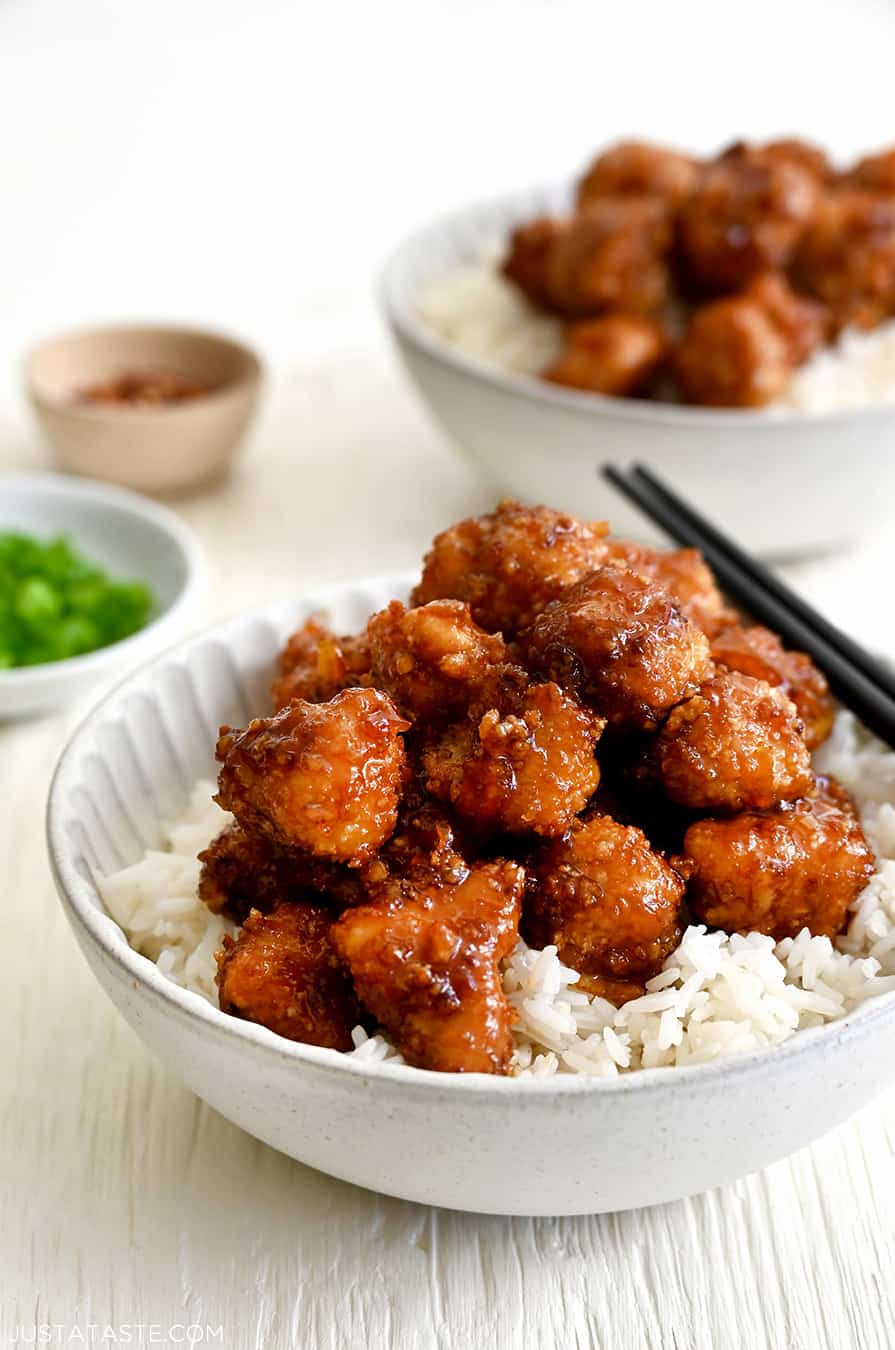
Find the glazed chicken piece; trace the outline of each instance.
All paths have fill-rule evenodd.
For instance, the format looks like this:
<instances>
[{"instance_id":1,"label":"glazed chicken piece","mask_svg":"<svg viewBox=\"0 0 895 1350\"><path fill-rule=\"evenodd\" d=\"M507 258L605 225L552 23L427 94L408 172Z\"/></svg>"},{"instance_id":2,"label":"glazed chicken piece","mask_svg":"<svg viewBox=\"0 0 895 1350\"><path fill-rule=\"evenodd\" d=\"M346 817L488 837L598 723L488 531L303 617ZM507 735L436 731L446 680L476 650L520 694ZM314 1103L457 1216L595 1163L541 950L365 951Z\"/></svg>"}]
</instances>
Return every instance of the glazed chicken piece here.
<instances>
[{"instance_id":1,"label":"glazed chicken piece","mask_svg":"<svg viewBox=\"0 0 895 1350\"><path fill-rule=\"evenodd\" d=\"M814 175L792 161L747 146L714 162L708 167L680 213L678 237L679 250L686 278L698 291L709 294L740 291L759 272L786 267L817 206L818 188Z\"/></svg>"},{"instance_id":2,"label":"glazed chicken piece","mask_svg":"<svg viewBox=\"0 0 895 1350\"><path fill-rule=\"evenodd\" d=\"M479 709L443 733L422 753L427 790L449 805L481 834L533 832L547 837L564 833L599 785L599 768L593 751L606 722L553 683L524 686L498 708Z\"/></svg>"},{"instance_id":3,"label":"glazed chicken piece","mask_svg":"<svg viewBox=\"0 0 895 1350\"><path fill-rule=\"evenodd\" d=\"M548 253L546 283L551 309L569 319L583 319L610 313L653 315L664 306L670 294L670 276L667 257L671 244L671 224L668 206L657 199L604 196L568 220Z\"/></svg>"},{"instance_id":4,"label":"glazed chicken piece","mask_svg":"<svg viewBox=\"0 0 895 1350\"><path fill-rule=\"evenodd\" d=\"M709 643L703 632L690 622L669 592L657 582L612 563L582 580L545 608L524 637L528 662L562 687L573 691L611 722L635 729L652 730L672 706L694 693L710 671Z\"/></svg>"},{"instance_id":5,"label":"glazed chicken piece","mask_svg":"<svg viewBox=\"0 0 895 1350\"><path fill-rule=\"evenodd\" d=\"M795 707L780 688L734 671L721 671L704 683L697 694L672 710L648 753L666 795L675 803L699 811L736 813L752 809L768 809L809 792L813 783L808 751Z\"/></svg>"},{"instance_id":6,"label":"glazed chicken piece","mask_svg":"<svg viewBox=\"0 0 895 1350\"><path fill-rule=\"evenodd\" d=\"M350 900L351 904L412 898L420 887L453 885L462 880L469 870L470 836L460 830L443 805L427 794L421 774L415 774L401 802L397 825L393 834L374 859L361 869L359 876L361 894Z\"/></svg>"},{"instance_id":7,"label":"glazed chicken piece","mask_svg":"<svg viewBox=\"0 0 895 1350\"><path fill-rule=\"evenodd\" d=\"M803 363L825 340L830 317L826 308L815 301L796 294L781 273L763 272L756 276L739 296L700 306L691 317L672 359L672 367L682 393L687 402L711 406L762 406L782 393L795 367Z\"/></svg>"},{"instance_id":8,"label":"glazed chicken piece","mask_svg":"<svg viewBox=\"0 0 895 1350\"><path fill-rule=\"evenodd\" d=\"M668 340L662 325L651 319L634 315L611 314L606 316L569 325L565 333L565 348L558 360L544 372L544 378L554 384L614 396L624 396L636 392L655 372L662 363L668 347Z\"/></svg>"},{"instance_id":9,"label":"glazed chicken piece","mask_svg":"<svg viewBox=\"0 0 895 1350\"><path fill-rule=\"evenodd\" d=\"M248 832L236 822L230 822L198 856L201 866L198 895L212 912L226 914L238 923L243 923L252 908L268 913L281 902L301 898L305 889L305 878L285 850L278 848L266 835Z\"/></svg>"},{"instance_id":10,"label":"glazed chicken piece","mask_svg":"<svg viewBox=\"0 0 895 1350\"><path fill-rule=\"evenodd\" d=\"M407 777L402 732L410 727L386 694L372 689L346 689L324 705L297 700L269 718L254 719L245 731L223 727L216 750L221 766L216 802L233 813L246 830L263 834L280 846L302 849L320 857L355 864L369 860L395 828L399 799Z\"/></svg>"},{"instance_id":11,"label":"glazed chicken piece","mask_svg":"<svg viewBox=\"0 0 895 1350\"><path fill-rule=\"evenodd\" d=\"M606 981L628 982L630 990L611 990L635 998L681 939L680 910L685 884L681 876L654 850L640 829L621 824L607 815L598 814L574 823L567 836L542 846L532 862L525 908L526 939L536 948L554 944L563 963L589 977L589 989L611 998Z\"/></svg>"},{"instance_id":12,"label":"glazed chicken piece","mask_svg":"<svg viewBox=\"0 0 895 1350\"><path fill-rule=\"evenodd\" d=\"M856 163L846 177L851 184L862 190L881 195L895 195L895 147L863 157Z\"/></svg>"},{"instance_id":13,"label":"glazed chicken piece","mask_svg":"<svg viewBox=\"0 0 895 1350\"><path fill-rule=\"evenodd\" d=\"M672 357L671 366L684 401L696 405L727 407L758 407L773 401L783 392L792 374L791 345L762 305L744 295L702 305L692 315Z\"/></svg>"},{"instance_id":14,"label":"glazed chicken piece","mask_svg":"<svg viewBox=\"0 0 895 1350\"><path fill-rule=\"evenodd\" d=\"M473 866L457 884L421 886L412 897L381 901L344 912L332 931L336 948L349 968L361 1003L393 1037L404 1058L413 1065L448 1072L504 1073L512 1053L511 1012L503 995L499 963L515 946L525 872L514 863L499 860Z\"/></svg>"},{"instance_id":15,"label":"glazed chicken piece","mask_svg":"<svg viewBox=\"0 0 895 1350\"><path fill-rule=\"evenodd\" d=\"M469 844L468 838L458 839L457 829L442 805L425 795L421 784L414 779L400 802L395 830L373 859L359 866L348 866L296 849L281 849L263 834L248 835L237 823L229 824L200 856L203 864L200 882L200 896L213 911L225 913L241 924L252 907L268 914L283 900L312 900L325 903L333 914L384 895L391 898L405 894L408 887L423 878L446 884L465 874L467 866L458 849Z\"/></svg>"},{"instance_id":16,"label":"glazed chicken piece","mask_svg":"<svg viewBox=\"0 0 895 1350\"><path fill-rule=\"evenodd\" d=\"M824 306L794 291L783 274L776 272L764 272L755 277L742 294L742 298L754 302L762 309L786 344L788 361L795 367L804 363L825 341L829 324L829 314Z\"/></svg>"},{"instance_id":17,"label":"glazed chicken piece","mask_svg":"<svg viewBox=\"0 0 895 1350\"><path fill-rule=\"evenodd\" d=\"M280 657L278 675L273 684L272 691L275 711L297 698L316 703L328 701L345 688L362 683L369 669L370 659L365 636L337 637L315 618L311 618L290 637Z\"/></svg>"},{"instance_id":18,"label":"glazed chicken piece","mask_svg":"<svg viewBox=\"0 0 895 1350\"><path fill-rule=\"evenodd\" d=\"M642 196L659 198L674 207L680 205L695 187L699 176L699 167L693 158L680 152L646 142L623 141L603 152L594 160L579 184L577 198L578 208L590 206L596 199L608 196Z\"/></svg>"},{"instance_id":19,"label":"glazed chicken piece","mask_svg":"<svg viewBox=\"0 0 895 1350\"><path fill-rule=\"evenodd\" d=\"M395 600L369 620L370 675L373 685L389 693L406 716L431 723L466 711L473 699L493 696L502 670L510 661L510 653L500 634L487 633L473 621L468 605L458 600L442 599L409 610Z\"/></svg>"},{"instance_id":20,"label":"glazed chicken piece","mask_svg":"<svg viewBox=\"0 0 895 1350\"><path fill-rule=\"evenodd\" d=\"M683 847L692 867L687 899L701 922L730 931L760 931L778 939L796 935L806 926L812 934L833 937L845 927L848 908L864 888L874 869L873 854L844 793L821 782L816 794L769 812L749 812L726 819L705 819L690 826Z\"/></svg>"},{"instance_id":21,"label":"glazed chicken piece","mask_svg":"<svg viewBox=\"0 0 895 1350\"><path fill-rule=\"evenodd\" d=\"M736 614L726 605L712 573L697 548L659 550L625 540L607 539L608 558L663 586L689 620L709 636L736 620Z\"/></svg>"},{"instance_id":22,"label":"glazed chicken piece","mask_svg":"<svg viewBox=\"0 0 895 1350\"><path fill-rule=\"evenodd\" d=\"M666 258L671 242L671 226L668 205L657 199L629 197L602 197L574 216L547 224L543 219L514 231L503 272L535 303L569 319L582 319L615 312L653 315L668 299L670 281Z\"/></svg>"},{"instance_id":23,"label":"glazed chicken piece","mask_svg":"<svg viewBox=\"0 0 895 1350\"><path fill-rule=\"evenodd\" d=\"M829 307L836 331L849 324L870 330L895 310L895 197L880 196L863 190L840 190L824 196L793 260L792 275L796 285Z\"/></svg>"},{"instance_id":24,"label":"glazed chicken piece","mask_svg":"<svg viewBox=\"0 0 895 1350\"><path fill-rule=\"evenodd\" d=\"M255 1022L288 1039L344 1051L352 1049L351 1031L362 1016L349 976L337 954L331 938L333 914L324 906L307 902L283 902L267 915L252 910L236 940L225 936L222 950L217 954L219 1001L222 1011Z\"/></svg>"},{"instance_id":25,"label":"glazed chicken piece","mask_svg":"<svg viewBox=\"0 0 895 1350\"><path fill-rule=\"evenodd\" d=\"M732 625L724 629L712 639L712 658L718 666L747 675L779 687L792 701L804 726L804 739L810 751L815 749L831 734L835 712L833 700L825 678L806 653L785 650L778 636L765 627Z\"/></svg>"},{"instance_id":26,"label":"glazed chicken piece","mask_svg":"<svg viewBox=\"0 0 895 1350\"><path fill-rule=\"evenodd\" d=\"M501 267L503 275L516 286L536 306L542 308L552 308L552 302L548 284L548 262L555 243L563 232L564 223L555 218L543 216L524 223L515 228L511 234L508 251Z\"/></svg>"},{"instance_id":27,"label":"glazed chicken piece","mask_svg":"<svg viewBox=\"0 0 895 1350\"><path fill-rule=\"evenodd\" d=\"M234 822L227 825L204 851L198 855L202 865L198 890L200 898L213 912L224 913L241 925L252 908L268 914L285 900L321 900L337 912L349 905L363 902L368 897L365 887L366 867L357 868L330 861L299 849L279 847L268 835L248 832Z\"/></svg>"},{"instance_id":28,"label":"glazed chicken piece","mask_svg":"<svg viewBox=\"0 0 895 1350\"><path fill-rule=\"evenodd\" d=\"M833 179L834 171L824 150L806 141L796 138L780 138L757 147L741 141L729 146L718 158L722 160L749 158L757 152L764 161L795 165L812 176L818 185L825 185Z\"/></svg>"},{"instance_id":29,"label":"glazed chicken piece","mask_svg":"<svg viewBox=\"0 0 895 1350\"><path fill-rule=\"evenodd\" d=\"M587 524L570 515L542 507L529 507L504 499L493 513L463 520L437 536L425 558L422 577L410 600L417 607L439 598L452 598L468 603L473 620L489 632L502 632L507 638L528 624L547 602L602 564L607 552L604 537L609 527L603 522Z\"/></svg>"}]
</instances>

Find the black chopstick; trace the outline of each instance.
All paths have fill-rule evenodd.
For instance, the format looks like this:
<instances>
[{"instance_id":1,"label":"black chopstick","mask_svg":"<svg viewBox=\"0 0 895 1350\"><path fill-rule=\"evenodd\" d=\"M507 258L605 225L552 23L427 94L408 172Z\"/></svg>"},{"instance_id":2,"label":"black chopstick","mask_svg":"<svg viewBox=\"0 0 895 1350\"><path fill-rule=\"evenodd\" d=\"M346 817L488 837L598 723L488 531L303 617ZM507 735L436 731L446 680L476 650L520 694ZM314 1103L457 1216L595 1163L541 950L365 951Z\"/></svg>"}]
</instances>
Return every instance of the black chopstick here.
<instances>
[{"instance_id":1,"label":"black chopstick","mask_svg":"<svg viewBox=\"0 0 895 1350\"><path fill-rule=\"evenodd\" d=\"M834 694L886 743L895 746L895 682L890 674L866 651L793 593L782 583L674 494L657 476L637 465L626 473L609 464L602 469L605 477L679 544L699 548L727 595L757 620L777 632L787 646L807 652L824 673Z\"/></svg>"},{"instance_id":2,"label":"black chopstick","mask_svg":"<svg viewBox=\"0 0 895 1350\"><path fill-rule=\"evenodd\" d=\"M723 550L737 566L755 580L799 617L819 632L857 667L895 699L895 674L863 647L816 610L781 579L760 562L749 555L733 540L725 536L709 521L685 501L668 485L644 466L634 464L631 473L646 484L687 522L701 531L704 538Z\"/></svg>"}]
</instances>

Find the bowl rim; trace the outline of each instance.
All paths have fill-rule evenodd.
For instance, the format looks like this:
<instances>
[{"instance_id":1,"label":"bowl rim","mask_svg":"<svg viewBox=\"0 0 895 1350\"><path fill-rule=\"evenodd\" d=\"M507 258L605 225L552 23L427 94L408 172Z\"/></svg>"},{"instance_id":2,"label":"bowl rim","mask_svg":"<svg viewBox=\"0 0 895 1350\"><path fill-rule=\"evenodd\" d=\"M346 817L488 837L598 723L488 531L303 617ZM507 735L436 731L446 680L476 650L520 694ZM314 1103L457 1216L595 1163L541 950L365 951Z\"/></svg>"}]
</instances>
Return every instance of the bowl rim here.
<instances>
[{"instance_id":1,"label":"bowl rim","mask_svg":"<svg viewBox=\"0 0 895 1350\"><path fill-rule=\"evenodd\" d=\"M152 524L173 545L184 564L184 579L179 589L165 607L153 615L143 627L123 638L89 652L55 661L0 670L0 694L55 675L74 676L99 668L114 655L114 659L140 647L150 635L161 633L173 624L203 590L206 577L206 566L201 548L193 531L170 509L129 489L87 478L74 478L47 471L4 474L0 480L3 487L33 491L35 499L51 497L88 500L97 503L110 514L137 517ZM0 526L3 533L16 527Z\"/></svg>"},{"instance_id":2,"label":"bowl rim","mask_svg":"<svg viewBox=\"0 0 895 1350\"><path fill-rule=\"evenodd\" d=\"M131 419L145 422L148 418L192 416L203 407L222 402L254 389L263 378L264 368L260 354L244 340L226 332L185 324L144 321L111 321L69 328L40 339L29 346L21 360L21 375L27 395L38 406L76 419L127 420ZM80 403L50 396L39 385L34 369L35 362L47 348L61 344L78 343L85 339L117 333L154 334L164 337L195 337L233 351L244 363L241 369L222 383L179 403L151 405L105 404Z\"/></svg>"},{"instance_id":3,"label":"bowl rim","mask_svg":"<svg viewBox=\"0 0 895 1350\"><path fill-rule=\"evenodd\" d=\"M481 384L532 402L574 412L651 425L694 426L722 431L780 429L822 428L856 420L860 422L895 418L895 404L885 402L813 412L786 408L712 408L611 396L553 385L534 376L511 372L464 352L439 335L416 311L411 293L418 297L420 281L410 288L405 277L408 262L425 251L436 241L462 233L468 237L471 225L482 226L494 217L496 234L509 216L523 218L525 212L569 199L569 182L519 190L488 198L480 198L467 206L440 213L402 237L381 263L374 290L377 301L394 333L430 358ZM438 268L427 271L425 280L432 280L438 273Z\"/></svg>"},{"instance_id":4,"label":"bowl rim","mask_svg":"<svg viewBox=\"0 0 895 1350\"><path fill-rule=\"evenodd\" d=\"M83 749L129 689L144 686L154 673L210 639L226 644L249 625L260 620L282 625L298 604L323 609L345 590L373 586L406 588L416 574L401 572L349 578L261 605L250 606L205 627L145 661L116 683L91 709L70 735L53 771L46 807L46 837L50 866L63 907L75 932L117 967L120 978L137 987L176 1022L235 1045L252 1045L261 1056L282 1065L304 1065L321 1073L355 1079L373 1091L376 1084L394 1084L412 1092L438 1096L460 1092L496 1101L511 1098L517 1105L549 1096L562 1097L584 1094L652 1095L702 1085L719 1085L732 1074L759 1078L813 1053L818 1059L835 1046L857 1040L883 1024L895 1022L895 992L877 995L834 1022L796 1032L780 1044L699 1064L642 1069L610 1078L579 1074L561 1074L523 1079L482 1074L445 1074L404 1064L374 1063L333 1050L286 1040L262 1026L226 1014L202 996L177 984L162 973L155 962L133 950L119 925L105 909L97 890L76 870L65 826L71 789L79 782Z\"/></svg>"}]
</instances>

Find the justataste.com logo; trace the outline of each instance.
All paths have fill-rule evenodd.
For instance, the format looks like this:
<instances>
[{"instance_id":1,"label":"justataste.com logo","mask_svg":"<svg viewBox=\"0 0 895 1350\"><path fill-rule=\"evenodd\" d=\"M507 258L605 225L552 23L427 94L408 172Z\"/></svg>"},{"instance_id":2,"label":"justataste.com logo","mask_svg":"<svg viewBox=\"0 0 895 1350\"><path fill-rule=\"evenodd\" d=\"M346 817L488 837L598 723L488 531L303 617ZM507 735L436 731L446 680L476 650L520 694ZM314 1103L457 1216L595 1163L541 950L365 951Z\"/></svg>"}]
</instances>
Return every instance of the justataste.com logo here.
<instances>
[{"instance_id":1,"label":"justataste.com logo","mask_svg":"<svg viewBox=\"0 0 895 1350\"><path fill-rule=\"evenodd\" d=\"M99 1346L140 1345L174 1346L223 1345L223 1326L193 1323L174 1323L167 1326L159 1323L124 1323L116 1325L97 1323L67 1326L59 1323L34 1323L15 1327L7 1344L23 1346Z\"/></svg>"}]
</instances>

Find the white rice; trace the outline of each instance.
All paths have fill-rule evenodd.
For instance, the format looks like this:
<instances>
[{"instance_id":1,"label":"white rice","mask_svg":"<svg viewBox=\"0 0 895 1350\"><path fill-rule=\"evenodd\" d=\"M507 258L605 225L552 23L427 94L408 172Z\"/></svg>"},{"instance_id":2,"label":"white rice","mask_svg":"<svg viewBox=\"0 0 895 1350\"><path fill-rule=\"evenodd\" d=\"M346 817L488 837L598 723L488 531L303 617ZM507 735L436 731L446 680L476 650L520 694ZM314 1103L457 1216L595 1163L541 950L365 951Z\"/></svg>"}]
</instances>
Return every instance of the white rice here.
<instances>
[{"instance_id":1,"label":"white rice","mask_svg":"<svg viewBox=\"0 0 895 1350\"><path fill-rule=\"evenodd\" d=\"M504 989L515 1016L512 1072L521 1078L570 1072L609 1077L643 1068L699 1063L778 1044L800 1029L834 1021L872 997L895 991L895 754L859 726L852 714L839 712L832 737L814 757L817 771L835 775L854 796L864 828L879 858L878 869L856 902L848 929L835 943L806 931L777 943L762 934L730 935L691 925L659 974L647 983L645 995L619 1007L575 989L580 975L562 965L553 946L537 952L521 941L504 964ZM212 801L213 783L198 782L183 817L166 831L166 851L149 851L141 861L98 881L103 900L135 949L155 961L168 978L216 1003L214 955L225 932L236 932L234 925L208 911L197 895L199 867L196 857L229 818ZM402 1062L384 1035L368 1036L360 1026L353 1031L354 1056L370 1062Z\"/></svg>"},{"instance_id":2,"label":"white rice","mask_svg":"<svg viewBox=\"0 0 895 1350\"><path fill-rule=\"evenodd\" d=\"M434 279L424 291L418 305L419 316L444 340L472 358L516 374L536 376L558 358L562 349L563 325L560 320L537 310L498 270L499 250L490 248L479 259L467 262Z\"/></svg>"},{"instance_id":3,"label":"white rice","mask_svg":"<svg viewBox=\"0 0 895 1350\"><path fill-rule=\"evenodd\" d=\"M418 303L418 314L439 336L471 358L514 374L536 376L559 357L562 347L562 322L537 310L498 272L499 248L490 248L477 260L464 263L435 278L424 291ZM785 393L766 412L789 410L820 413L842 408L853 408L895 401L895 320L867 333L846 330L835 344L820 350L793 377Z\"/></svg>"},{"instance_id":4,"label":"white rice","mask_svg":"<svg viewBox=\"0 0 895 1350\"><path fill-rule=\"evenodd\" d=\"M856 408L895 401L895 320L891 320L868 332L845 330L834 345L820 349L793 377L785 393L775 406L794 410L821 413L844 408Z\"/></svg>"},{"instance_id":5,"label":"white rice","mask_svg":"<svg viewBox=\"0 0 895 1350\"><path fill-rule=\"evenodd\" d=\"M225 933L236 934L237 926L221 916L213 914L198 897L200 866L197 856L232 818L211 800L216 786L206 779L197 783L181 817L164 829L165 850L148 850L142 859L128 867L96 880L106 909L124 931L132 947L155 962L169 979L217 1003L215 954Z\"/></svg>"}]
</instances>

